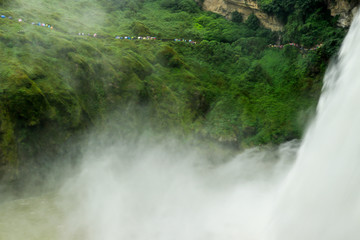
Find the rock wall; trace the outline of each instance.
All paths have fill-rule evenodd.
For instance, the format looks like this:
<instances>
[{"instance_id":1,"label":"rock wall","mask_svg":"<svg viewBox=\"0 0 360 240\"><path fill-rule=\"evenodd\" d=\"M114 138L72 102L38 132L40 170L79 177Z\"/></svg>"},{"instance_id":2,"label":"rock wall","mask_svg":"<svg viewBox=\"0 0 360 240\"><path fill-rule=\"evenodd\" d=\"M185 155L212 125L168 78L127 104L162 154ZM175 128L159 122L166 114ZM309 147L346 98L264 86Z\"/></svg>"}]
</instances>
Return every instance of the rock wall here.
<instances>
[{"instance_id":1,"label":"rock wall","mask_svg":"<svg viewBox=\"0 0 360 240\"><path fill-rule=\"evenodd\" d=\"M206 0L202 1L203 10L214 12L222 15L229 18L232 12L236 11L242 14L245 20L253 13L258 17L263 26L274 31L279 31L283 30L283 25L274 17L268 15L260 10L260 8L255 0Z\"/></svg>"},{"instance_id":2,"label":"rock wall","mask_svg":"<svg viewBox=\"0 0 360 240\"><path fill-rule=\"evenodd\" d=\"M229 18L232 12L237 11L243 15L246 21L247 17L253 13L258 17L263 26L274 31L283 31L283 24L274 17L268 15L260 10L260 8L256 0L194 0L202 3L203 10L214 12L222 15ZM332 16L339 16L339 26L344 27L349 27L354 16L359 8L360 0L326 0L330 11Z\"/></svg>"},{"instance_id":3,"label":"rock wall","mask_svg":"<svg viewBox=\"0 0 360 240\"><path fill-rule=\"evenodd\" d=\"M328 6L331 12L332 17L333 16L339 16L338 24L342 27L349 27L353 18L358 10L359 8L360 0L328 0Z\"/></svg>"}]
</instances>

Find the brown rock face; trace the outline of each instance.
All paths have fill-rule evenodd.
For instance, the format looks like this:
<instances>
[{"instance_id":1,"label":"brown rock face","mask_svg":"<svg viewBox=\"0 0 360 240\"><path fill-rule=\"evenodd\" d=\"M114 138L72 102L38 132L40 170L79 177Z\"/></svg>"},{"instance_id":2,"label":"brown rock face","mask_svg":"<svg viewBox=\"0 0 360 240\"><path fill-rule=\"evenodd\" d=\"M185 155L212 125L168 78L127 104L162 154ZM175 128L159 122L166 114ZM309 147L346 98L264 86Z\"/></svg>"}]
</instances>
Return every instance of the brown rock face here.
<instances>
[{"instance_id":1,"label":"brown rock face","mask_svg":"<svg viewBox=\"0 0 360 240\"><path fill-rule=\"evenodd\" d=\"M339 16L339 20L338 22L339 26L344 27L349 27L353 18L358 10L359 8L360 0L335 0L337 1L328 0L328 8L330 9L332 17L333 16Z\"/></svg>"},{"instance_id":2,"label":"brown rock face","mask_svg":"<svg viewBox=\"0 0 360 240\"><path fill-rule=\"evenodd\" d=\"M202 6L204 10L214 12L222 15L229 18L232 12L236 11L243 14L245 21L247 17L253 13L258 17L263 26L274 31L282 31L284 27L282 23L278 21L275 17L268 15L260 10L256 0L194 0L198 2L202 2ZM344 27L349 27L354 16L359 8L360 0L326 0L327 4L332 16L339 16L339 26Z\"/></svg>"},{"instance_id":3,"label":"brown rock face","mask_svg":"<svg viewBox=\"0 0 360 240\"><path fill-rule=\"evenodd\" d=\"M255 0L204 0L202 4L204 10L214 12L222 15L229 18L232 12L236 11L242 14L245 20L253 13L258 17L263 26L274 31L283 31L283 25L274 17L268 15L260 10L260 8Z\"/></svg>"}]
</instances>

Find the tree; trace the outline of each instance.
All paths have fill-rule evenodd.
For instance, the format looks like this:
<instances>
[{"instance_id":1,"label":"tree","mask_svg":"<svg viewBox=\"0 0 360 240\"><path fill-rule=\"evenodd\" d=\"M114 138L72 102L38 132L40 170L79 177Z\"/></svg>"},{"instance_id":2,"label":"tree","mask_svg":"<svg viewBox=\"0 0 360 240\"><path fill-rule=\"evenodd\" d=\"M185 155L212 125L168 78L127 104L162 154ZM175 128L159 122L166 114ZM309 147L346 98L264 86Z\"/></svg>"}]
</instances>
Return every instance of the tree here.
<instances>
[{"instance_id":1,"label":"tree","mask_svg":"<svg viewBox=\"0 0 360 240\"><path fill-rule=\"evenodd\" d=\"M231 21L235 22L236 23L242 23L243 21L243 15L240 13L236 11L235 11L231 13Z\"/></svg>"},{"instance_id":2,"label":"tree","mask_svg":"<svg viewBox=\"0 0 360 240\"><path fill-rule=\"evenodd\" d=\"M151 35L151 32L150 31L143 23L139 22L133 22L133 25L132 23L131 27L133 34L140 36L144 36Z\"/></svg>"},{"instance_id":3,"label":"tree","mask_svg":"<svg viewBox=\"0 0 360 240\"><path fill-rule=\"evenodd\" d=\"M195 13L199 11L200 8L199 7L195 1L191 0L164 0L160 3L162 7L170 9L174 11L183 11L191 13Z\"/></svg>"},{"instance_id":4,"label":"tree","mask_svg":"<svg viewBox=\"0 0 360 240\"><path fill-rule=\"evenodd\" d=\"M260 27L261 23L260 25L260 20L257 18L255 14L251 14L247 19L246 22L245 22L248 27L253 30L257 30Z\"/></svg>"}]
</instances>

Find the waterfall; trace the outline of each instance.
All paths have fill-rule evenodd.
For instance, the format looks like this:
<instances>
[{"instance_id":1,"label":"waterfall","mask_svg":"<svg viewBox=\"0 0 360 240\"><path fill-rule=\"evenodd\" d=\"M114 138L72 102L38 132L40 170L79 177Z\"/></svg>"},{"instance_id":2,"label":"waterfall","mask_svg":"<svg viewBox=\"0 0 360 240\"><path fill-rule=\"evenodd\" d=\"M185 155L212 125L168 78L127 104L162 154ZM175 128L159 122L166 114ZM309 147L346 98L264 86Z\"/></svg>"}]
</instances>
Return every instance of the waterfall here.
<instances>
[{"instance_id":1,"label":"waterfall","mask_svg":"<svg viewBox=\"0 0 360 240\"><path fill-rule=\"evenodd\" d=\"M324 80L324 89L317 108L317 114L309 128L299 148L298 140L286 143L277 148L259 148L249 149L236 156L216 157L227 155L208 145L184 143L169 136L162 139L145 134L134 140L123 139L114 132L115 139L108 139L108 135L89 137L89 143L85 144L79 166L74 169L55 169L57 174L64 176L61 189L41 196L0 203L0 239L13 240L23 239L32 240L46 239L99 240L204 240L360 240L360 110L360 61L360 14L355 19L343 44L336 62L329 67Z\"/></svg>"},{"instance_id":2,"label":"waterfall","mask_svg":"<svg viewBox=\"0 0 360 240\"><path fill-rule=\"evenodd\" d=\"M342 239L351 240L360 239L360 137L360 46L359 42L360 36L360 16L358 15L354 20L347 36L344 41L339 54L338 61L330 66L325 76L323 92L318 107L316 117L307 132L298 153L296 162L284 183L278 198L278 202L273 212L269 230L265 239L278 240L338 240Z\"/></svg>"}]
</instances>

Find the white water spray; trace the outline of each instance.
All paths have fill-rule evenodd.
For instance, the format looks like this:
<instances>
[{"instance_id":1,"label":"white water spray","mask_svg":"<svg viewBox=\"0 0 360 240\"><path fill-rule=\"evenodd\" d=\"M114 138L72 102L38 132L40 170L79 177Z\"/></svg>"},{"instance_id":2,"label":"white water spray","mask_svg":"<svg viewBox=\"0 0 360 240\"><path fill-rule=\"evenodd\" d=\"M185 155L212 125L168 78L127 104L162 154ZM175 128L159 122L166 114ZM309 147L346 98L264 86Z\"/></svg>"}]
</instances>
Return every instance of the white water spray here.
<instances>
[{"instance_id":1,"label":"white water spray","mask_svg":"<svg viewBox=\"0 0 360 240\"><path fill-rule=\"evenodd\" d=\"M307 133L298 154L297 161L286 182L273 215L271 227L266 239L277 240L356 240L360 239L360 128L360 113L359 109L360 97L360 46L359 42L360 36L360 16L358 15L354 20L341 49L338 62L329 68L324 81L324 90L319 103L316 118Z\"/></svg>"},{"instance_id":2,"label":"white water spray","mask_svg":"<svg viewBox=\"0 0 360 240\"><path fill-rule=\"evenodd\" d=\"M174 147L172 152L162 144L150 148L146 145L137 149L122 143L118 144L112 149L104 149L103 153L94 157L86 157L85 165L79 176L71 180L64 187L63 195L65 200L64 206L72 206L68 212L64 227L63 239L111 240L117 239L150 240L184 240L206 240L236 239L247 240L260 239L261 230L267 225L275 192L273 187L278 185L290 165L289 157L295 156L297 144L293 142L282 146L277 153L270 151L261 151L254 149L246 151L226 164L212 165L194 150L184 149L178 145L165 145ZM280 159L276 160L276 155L280 155ZM132 154L128 155L129 149Z\"/></svg>"},{"instance_id":3,"label":"white water spray","mask_svg":"<svg viewBox=\"0 0 360 240\"><path fill-rule=\"evenodd\" d=\"M30 240L122 240L130 239L135 240L206 240L258 240L268 223L277 188L293 163L299 144L295 141L285 144L276 149L270 150L250 149L235 157L230 162L213 164L204 153L194 146L184 146L178 142L170 143L166 141L155 144L147 141L142 143L117 142L105 147L101 146L91 150L84 157L84 162L79 173L68 178L60 192L32 198L27 198L0 204L0 239L13 240L25 239Z\"/></svg>"},{"instance_id":4,"label":"white water spray","mask_svg":"<svg viewBox=\"0 0 360 240\"><path fill-rule=\"evenodd\" d=\"M340 52L339 62L328 70L325 80L324 92L320 100L317 117L308 131L298 154L296 163L283 185L281 193L276 200L276 193L285 173L290 165L288 161L297 149L297 144L286 144L275 154L284 160L276 161L272 151L249 150L225 164L211 165L207 159L190 149L183 149L177 144L159 144L155 147L142 144L134 144L118 143L98 153L93 152L85 157L84 166L78 176L68 180L61 193L37 198L19 200L0 205L0 239L13 240L25 239L32 240L66 239L77 240L170 240L236 240L360 240L360 173L360 113L356 104L360 101L360 44L356 44L360 36L360 16L354 22Z\"/></svg>"}]
</instances>

